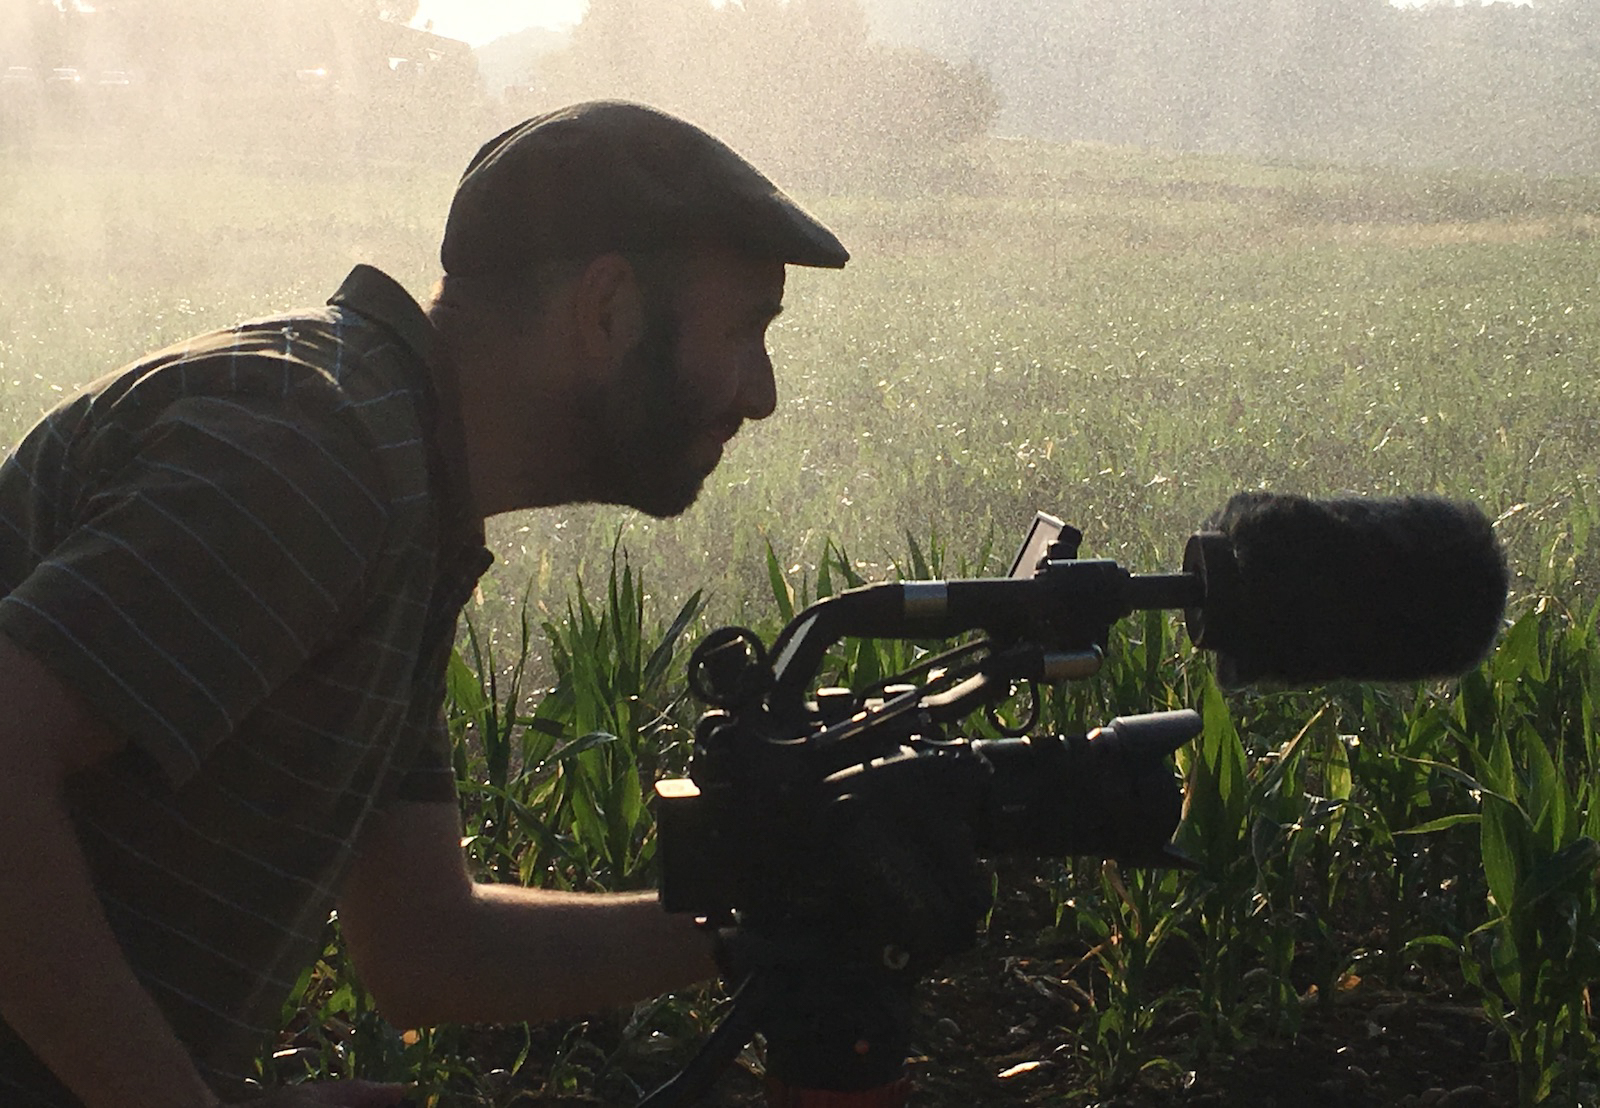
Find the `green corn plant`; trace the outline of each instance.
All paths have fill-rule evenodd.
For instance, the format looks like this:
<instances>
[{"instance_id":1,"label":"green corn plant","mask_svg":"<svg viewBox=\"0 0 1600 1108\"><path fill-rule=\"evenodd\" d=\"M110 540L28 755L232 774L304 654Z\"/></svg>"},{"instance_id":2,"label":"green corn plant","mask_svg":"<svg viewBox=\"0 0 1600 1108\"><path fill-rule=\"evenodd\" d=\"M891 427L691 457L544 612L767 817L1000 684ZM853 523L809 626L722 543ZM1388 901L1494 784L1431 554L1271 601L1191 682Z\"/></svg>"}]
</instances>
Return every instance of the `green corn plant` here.
<instances>
[{"instance_id":1,"label":"green corn plant","mask_svg":"<svg viewBox=\"0 0 1600 1108\"><path fill-rule=\"evenodd\" d=\"M384 1020L354 974L335 921L329 923L323 954L303 971L282 1012L283 1029L270 1052L257 1062L262 1082L267 1088L309 1080L349 1078L402 1082L414 1087L413 1099L429 1108L477 1108L494 1104L494 1087L514 1077L528 1060L528 1037L525 1027L520 1033L522 1047L491 1075L474 1064L468 1052L466 1031L459 1027L401 1030Z\"/></svg>"},{"instance_id":2,"label":"green corn plant","mask_svg":"<svg viewBox=\"0 0 1600 1108\"><path fill-rule=\"evenodd\" d=\"M1265 1011L1268 1033L1291 1036L1299 1024L1299 1007L1293 981L1294 962L1298 940L1302 876L1326 835L1335 828L1340 807L1308 793L1309 750L1317 724L1328 711L1324 705L1287 742L1257 763L1250 793L1250 851L1255 869L1252 937L1259 943L1257 954L1266 988Z\"/></svg>"},{"instance_id":3,"label":"green corn plant","mask_svg":"<svg viewBox=\"0 0 1600 1108\"><path fill-rule=\"evenodd\" d=\"M1135 870L1125 874L1111 861L1100 866L1097 887L1065 902L1057 911L1060 924L1071 926L1092 945L1079 961L1079 968L1093 964L1098 971L1084 992L1096 1002L1075 1030L1076 1054L1087 1063L1096 1091L1103 1096L1124 1091L1140 1076L1156 1070L1177 1071L1177 1063L1152 1051L1149 1040L1168 1009L1182 998L1164 987L1155 970L1169 940L1181 937L1180 917L1171 910L1181 878L1173 871Z\"/></svg>"},{"instance_id":4,"label":"green corn plant","mask_svg":"<svg viewBox=\"0 0 1600 1108\"><path fill-rule=\"evenodd\" d=\"M1306 978L1319 1003L1327 1004L1350 967L1350 958L1334 931L1342 899L1363 881L1364 844L1369 840L1369 824L1361 807L1355 803L1354 783L1345 739L1331 724L1321 731L1321 741L1305 755L1307 763L1304 780L1305 805L1296 823L1289 828L1287 853L1298 896L1292 915L1300 951L1290 951L1288 956Z\"/></svg>"},{"instance_id":5,"label":"green corn plant","mask_svg":"<svg viewBox=\"0 0 1600 1108\"><path fill-rule=\"evenodd\" d=\"M797 612L815 601L831 596L840 589L858 587L868 583L855 567L844 548L830 539L824 539L817 561L815 579L809 578L800 567L794 567L798 582L791 582L790 573L785 570L769 538L765 545L765 562L769 589L776 611L757 621L761 629L775 631L792 620Z\"/></svg>"},{"instance_id":6,"label":"green corn plant","mask_svg":"<svg viewBox=\"0 0 1600 1108\"><path fill-rule=\"evenodd\" d=\"M565 745L549 756L549 777L535 792L552 816L545 827L570 828L569 870L562 883L600 888L636 887L650 878L655 846L653 820L644 799L650 782L665 769L681 769L688 730L676 713L684 701L677 656L682 637L701 609L701 593L693 593L663 632L653 637L646 630L644 589L624 556L613 558L604 607L597 609L580 590L563 621L544 624L557 681L533 711L531 730L547 733L557 728Z\"/></svg>"},{"instance_id":7,"label":"green corn plant","mask_svg":"<svg viewBox=\"0 0 1600 1108\"><path fill-rule=\"evenodd\" d=\"M1577 1083L1594 1056L1597 1037L1588 1010L1589 991L1600 979L1600 897L1595 888L1600 865L1600 812L1588 809L1589 789L1568 790L1538 735L1526 731L1518 738L1529 747L1525 760L1514 757L1509 740L1498 746L1484 770L1482 822L1483 862L1490 892L1490 919L1477 930L1463 973L1482 990L1486 1011L1508 1031L1518 1074L1519 1098L1524 1105L1541 1104L1560 1091L1563 1103L1576 1103Z\"/></svg>"},{"instance_id":8,"label":"green corn plant","mask_svg":"<svg viewBox=\"0 0 1600 1108\"><path fill-rule=\"evenodd\" d=\"M1201 1020L1201 1051L1227 1048L1236 1039L1243 976L1249 965L1245 935L1255 884L1254 863L1250 849L1249 768L1244 748L1220 688L1208 680L1202 696L1203 731L1197 739L1179 752L1179 761L1188 779L1188 808L1175 843L1198 865L1195 873L1190 874L1177 910L1192 917L1187 927L1198 956L1196 999Z\"/></svg>"},{"instance_id":9,"label":"green corn plant","mask_svg":"<svg viewBox=\"0 0 1600 1108\"><path fill-rule=\"evenodd\" d=\"M1462 960L1462 972L1480 991L1486 1011L1508 1033L1522 1104L1579 1104L1585 1079L1591 1082L1600 1049L1590 1005L1590 989L1600 982L1600 810L1595 804L1593 731L1585 749L1573 749L1564 732L1567 721L1549 713L1575 708L1584 727L1593 719L1593 622L1562 626L1532 608L1518 620L1503 642L1476 697L1463 703L1461 727L1472 739L1472 774L1463 778L1481 800L1480 831L1489 918L1472 933ZM1565 692L1552 692L1551 684L1566 684Z\"/></svg>"},{"instance_id":10,"label":"green corn plant","mask_svg":"<svg viewBox=\"0 0 1600 1108\"><path fill-rule=\"evenodd\" d=\"M522 761L531 756L537 765L550 751L534 749L533 742L518 742L518 732L532 722L522 707L524 682L532 653L531 617L525 599L518 616L518 652L510 667L501 667L491 638L481 635L472 618L463 619L470 665L459 648L452 652L446 671L447 719L452 735L452 756L458 791L464 799L465 842L482 872L499 880L515 880L522 877L516 866L519 819L527 826L513 788L513 772L524 769Z\"/></svg>"},{"instance_id":11,"label":"green corn plant","mask_svg":"<svg viewBox=\"0 0 1600 1108\"><path fill-rule=\"evenodd\" d=\"M1400 907L1405 918L1445 932L1450 942L1459 944L1462 904L1481 891L1465 888L1477 866L1477 845L1470 834L1456 829L1462 814L1473 806L1459 783L1445 768L1451 759L1453 703L1423 694L1405 710L1387 696L1368 692L1363 697L1363 708L1350 750L1351 770L1361 794L1370 845L1389 854L1388 872L1380 879L1386 887L1385 902Z\"/></svg>"},{"instance_id":12,"label":"green corn plant","mask_svg":"<svg viewBox=\"0 0 1600 1108\"><path fill-rule=\"evenodd\" d=\"M1204 728L1198 740L1178 753L1188 777L1188 807L1176 844L1198 864L1173 909L1189 917L1185 926L1198 955L1196 998L1202 1020L1202 1050L1225 1047L1237 1037L1246 1020L1272 1036L1293 1036L1302 1014L1295 982L1304 953L1310 952L1319 993L1326 996L1347 967L1327 920L1347 874L1338 844L1345 835L1354 791L1346 746L1337 733L1333 703L1286 695L1243 702L1238 723L1214 680L1200 678Z\"/></svg>"},{"instance_id":13,"label":"green corn plant","mask_svg":"<svg viewBox=\"0 0 1600 1108\"><path fill-rule=\"evenodd\" d=\"M688 726L682 716L681 645L702 609L701 593L692 594L663 631L649 630L643 584L617 545L602 602L592 603L579 580L563 620L542 623L555 681L530 709L526 704L526 675L532 654L532 613L523 605L517 654L503 672L492 650L469 624L467 637L472 663L458 652L448 674L449 710L459 787L466 803L468 852L485 873L498 879L595 889L635 887L649 881L654 854L654 824L645 801L650 781L664 771L681 769Z\"/></svg>"}]
</instances>

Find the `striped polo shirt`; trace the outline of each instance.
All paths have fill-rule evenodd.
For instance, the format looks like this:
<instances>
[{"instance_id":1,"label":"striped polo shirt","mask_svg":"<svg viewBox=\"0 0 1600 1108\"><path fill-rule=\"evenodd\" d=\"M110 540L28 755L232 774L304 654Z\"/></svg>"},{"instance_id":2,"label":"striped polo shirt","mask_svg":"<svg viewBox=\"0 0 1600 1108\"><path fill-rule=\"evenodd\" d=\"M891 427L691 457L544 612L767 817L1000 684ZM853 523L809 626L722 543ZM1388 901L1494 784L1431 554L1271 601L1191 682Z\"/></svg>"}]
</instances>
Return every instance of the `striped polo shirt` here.
<instances>
[{"instance_id":1,"label":"striped polo shirt","mask_svg":"<svg viewBox=\"0 0 1600 1108\"><path fill-rule=\"evenodd\" d=\"M244 1095L251 1065L302 971L316 956L351 845L369 811L391 798L454 801L441 715L445 671L459 610L490 560L468 493L453 379L434 351L434 331L415 301L384 273L357 266L325 309L245 324L164 350L94 383L44 418L0 467L0 631L50 668L129 739L122 754L70 780L67 799L104 908L133 968L223 1099ZM0 1104L21 1106L77 1104L0 1023Z\"/></svg>"}]
</instances>

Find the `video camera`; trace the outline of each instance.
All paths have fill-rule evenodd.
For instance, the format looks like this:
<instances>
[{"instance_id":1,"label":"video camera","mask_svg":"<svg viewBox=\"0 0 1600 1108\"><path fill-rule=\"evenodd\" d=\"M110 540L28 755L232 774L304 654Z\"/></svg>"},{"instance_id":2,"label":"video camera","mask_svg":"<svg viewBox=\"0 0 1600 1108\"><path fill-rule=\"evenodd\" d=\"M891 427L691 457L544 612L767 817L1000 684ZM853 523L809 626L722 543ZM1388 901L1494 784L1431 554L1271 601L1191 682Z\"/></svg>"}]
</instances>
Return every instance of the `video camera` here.
<instances>
[{"instance_id":1,"label":"video camera","mask_svg":"<svg viewBox=\"0 0 1600 1108\"><path fill-rule=\"evenodd\" d=\"M1188 710L1124 716L1079 735L1033 735L1041 683L1090 678L1101 668L1113 624L1140 610L1181 609L1193 644L1215 652L1217 676L1227 684L1417 679L1458 673L1481 661L1502 621L1509 574L1489 522L1476 507L1430 497L1332 500L1242 493L1187 542L1180 574L1138 575L1112 561L1079 559L1080 532L1040 513L1007 577L868 585L822 599L794 618L768 647L750 630L726 627L705 637L690 658L689 687L711 709L698 721L690 776L656 784L662 903L667 911L697 916L727 940L725 975L738 989L732 1011L685 1071L643 1104L692 1104L756 1031L765 1036L772 1104L832 1104L903 1104L911 990L917 976L971 943L990 891L974 862L979 855L1092 855L1135 865L1184 865L1170 844L1184 803L1169 757L1202 729L1199 714ZM812 688L829 650L844 638L943 640L978 635L868 688ZM1015 726L993 714L1020 686L1031 689L1032 712ZM999 739L963 739L950 731L978 711L987 711Z\"/></svg>"}]
</instances>

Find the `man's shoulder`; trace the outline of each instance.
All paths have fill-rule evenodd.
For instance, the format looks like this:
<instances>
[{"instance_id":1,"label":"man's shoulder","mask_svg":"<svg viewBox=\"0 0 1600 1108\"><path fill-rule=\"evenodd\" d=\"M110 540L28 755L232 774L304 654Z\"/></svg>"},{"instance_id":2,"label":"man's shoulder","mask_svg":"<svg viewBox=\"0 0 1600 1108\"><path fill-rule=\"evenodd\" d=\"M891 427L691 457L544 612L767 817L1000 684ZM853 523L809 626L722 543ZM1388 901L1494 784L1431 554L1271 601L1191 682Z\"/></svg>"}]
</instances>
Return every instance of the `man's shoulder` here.
<instances>
[{"instance_id":1,"label":"man's shoulder","mask_svg":"<svg viewBox=\"0 0 1600 1108\"><path fill-rule=\"evenodd\" d=\"M73 402L90 424L137 426L160 418L160 413L184 401L224 398L255 406L281 409L288 416L305 419L332 418L364 424L387 409L410 414L427 382L425 363L379 323L358 314L330 307L248 321L227 329L203 334L154 352L85 386Z\"/></svg>"},{"instance_id":2,"label":"man's shoulder","mask_svg":"<svg viewBox=\"0 0 1600 1108\"><path fill-rule=\"evenodd\" d=\"M401 286L376 268L357 265L327 304L253 319L191 337L152 352L87 384L79 393L93 403L116 402L132 391L166 395L242 394L336 404L369 400L373 394L424 387L433 331L420 307Z\"/></svg>"},{"instance_id":3,"label":"man's shoulder","mask_svg":"<svg viewBox=\"0 0 1600 1108\"><path fill-rule=\"evenodd\" d=\"M256 319L194 337L152 353L85 386L47 416L18 445L12 456L27 473L79 474L85 481L118 471L158 441L254 445L281 467L316 476L321 465L358 473L361 485L394 497L412 497L427 489L426 427L431 404L428 368L420 353L377 314L336 301L324 306Z\"/></svg>"}]
</instances>

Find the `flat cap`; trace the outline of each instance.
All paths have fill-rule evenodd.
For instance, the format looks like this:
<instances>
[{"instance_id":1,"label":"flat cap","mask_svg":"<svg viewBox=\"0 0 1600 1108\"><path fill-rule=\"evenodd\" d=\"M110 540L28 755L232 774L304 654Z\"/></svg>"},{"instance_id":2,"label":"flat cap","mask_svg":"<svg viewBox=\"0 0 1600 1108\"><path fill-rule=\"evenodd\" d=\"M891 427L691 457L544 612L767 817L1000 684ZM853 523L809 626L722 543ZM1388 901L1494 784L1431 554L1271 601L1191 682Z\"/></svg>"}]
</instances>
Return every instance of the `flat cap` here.
<instances>
[{"instance_id":1,"label":"flat cap","mask_svg":"<svg viewBox=\"0 0 1600 1108\"><path fill-rule=\"evenodd\" d=\"M850 256L836 236L733 150L700 128L658 109L623 101L591 101L568 106L523 122L486 143L467 166L453 199L441 248L442 267L449 274L514 271L534 260L619 250L640 250L711 241L794 265L842 268Z\"/></svg>"}]
</instances>

